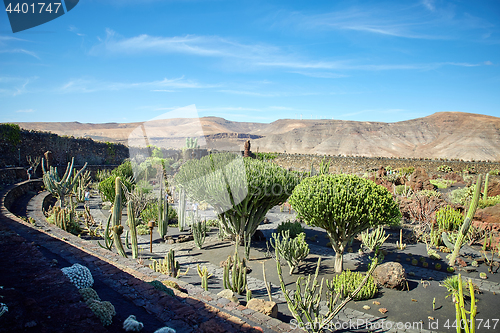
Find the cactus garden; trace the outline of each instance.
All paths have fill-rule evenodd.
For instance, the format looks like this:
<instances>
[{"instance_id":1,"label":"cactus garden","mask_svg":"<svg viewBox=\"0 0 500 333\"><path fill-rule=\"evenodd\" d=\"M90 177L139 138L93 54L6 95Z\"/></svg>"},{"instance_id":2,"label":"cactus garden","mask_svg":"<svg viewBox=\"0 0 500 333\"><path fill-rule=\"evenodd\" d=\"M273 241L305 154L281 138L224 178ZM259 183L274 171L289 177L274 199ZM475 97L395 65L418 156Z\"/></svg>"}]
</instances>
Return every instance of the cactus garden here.
<instances>
[{"instance_id":1,"label":"cactus garden","mask_svg":"<svg viewBox=\"0 0 500 333\"><path fill-rule=\"evenodd\" d=\"M25 219L35 228L59 228L109 256L116 256L139 267L153 279L148 284L168 297L175 298L178 292L189 293L187 286L198 287L209 295L216 295L294 326L313 332L325 331L336 324L348 321L349 316L364 323L364 328L375 328L379 319L387 325L407 323L410 315L413 327L432 330L440 322L438 332L453 328L453 321L468 321L468 331L486 332L486 327L476 326L480 319L494 318L500 284L498 234L478 222L476 213L496 205L498 193L489 194L489 181L497 182L496 175L454 173L456 181L435 182L421 169L393 170L389 167L352 174L332 173L326 159L303 170L288 170L270 160L261 160L230 153L215 153L202 157L176 161L163 158L158 148L149 158L139 162L132 159L115 168L86 172L86 165L75 168L73 161L59 171L42 159L44 191L23 199L33 203L37 197L44 202L43 215L25 212ZM140 313L125 313L129 302L131 311L135 309L135 302L120 300L103 290L97 277L97 291L93 289L94 281L88 267L68 264L61 269L71 283L79 289L82 299L104 328L116 327L127 318L125 326L147 330L161 328L162 322L156 318L149 324L140 319ZM436 170L433 179L437 180L453 172L444 167ZM191 139L185 145L196 148L196 142Z\"/></svg>"}]
</instances>

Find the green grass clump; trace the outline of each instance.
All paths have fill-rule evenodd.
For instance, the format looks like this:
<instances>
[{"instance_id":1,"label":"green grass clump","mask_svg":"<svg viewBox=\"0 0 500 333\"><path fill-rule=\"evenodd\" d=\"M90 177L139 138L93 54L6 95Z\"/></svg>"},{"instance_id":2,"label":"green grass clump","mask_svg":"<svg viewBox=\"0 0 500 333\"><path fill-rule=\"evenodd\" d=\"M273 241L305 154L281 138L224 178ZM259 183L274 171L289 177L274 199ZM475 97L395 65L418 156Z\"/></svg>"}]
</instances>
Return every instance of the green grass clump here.
<instances>
[{"instance_id":1,"label":"green grass clump","mask_svg":"<svg viewBox=\"0 0 500 333\"><path fill-rule=\"evenodd\" d=\"M419 192L420 194L425 196L429 198L434 198L432 197L440 198L442 194L434 190L427 190L425 189Z\"/></svg>"},{"instance_id":2,"label":"green grass clump","mask_svg":"<svg viewBox=\"0 0 500 333\"><path fill-rule=\"evenodd\" d=\"M459 189L454 190L449 193L451 203L456 204L464 205L465 206L472 198L473 191L473 187L472 186L470 187L466 187Z\"/></svg>"},{"instance_id":3,"label":"green grass clump","mask_svg":"<svg viewBox=\"0 0 500 333\"><path fill-rule=\"evenodd\" d=\"M345 270L340 274L335 276L332 280L332 286L328 286L329 290L333 286L335 293L341 293L341 296L345 296L351 293L355 290L365 277L364 275L359 272L353 272L349 270ZM378 290L373 277L371 275L366 284L362 288L358 294L354 298L354 300L365 300L370 299L374 297Z\"/></svg>"}]
</instances>

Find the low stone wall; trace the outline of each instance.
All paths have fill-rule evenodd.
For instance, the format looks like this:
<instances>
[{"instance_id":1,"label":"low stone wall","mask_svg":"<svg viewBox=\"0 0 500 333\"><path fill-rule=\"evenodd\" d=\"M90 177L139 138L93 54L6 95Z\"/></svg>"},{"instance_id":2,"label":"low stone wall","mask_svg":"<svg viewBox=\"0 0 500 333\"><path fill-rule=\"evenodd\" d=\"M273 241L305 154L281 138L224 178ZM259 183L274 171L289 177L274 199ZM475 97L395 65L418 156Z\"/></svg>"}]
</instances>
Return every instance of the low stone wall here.
<instances>
[{"instance_id":1,"label":"low stone wall","mask_svg":"<svg viewBox=\"0 0 500 333\"><path fill-rule=\"evenodd\" d=\"M5 195L3 204L6 209L10 211L11 206L17 199L25 194L30 191L37 191L41 190L43 184L43 180L31 180L25 181L17 184L10 189L8 189Z\"/></svg>"},{"instance_id":2,"label":"low stone wall","mask_svg":"<svg viewBox=\"0 0 500 333\"><path fill-rule=\"evenodd\" d=\"M438 173L437 168L442 165L448 165L455 171L460 171L474 166L476 173L485 173L495 169L500 169L500 162L470 162L450 160L430 160L418 159L396 158L370 157L325 156L319 155L290 154L278 154L278 156L271 161L285 168L291 168L298 171L310 171L311 163L316 171L317 171L322 160L330 161L330 173L355 173L362 174L369 170L378 170L381 166L385 167L389 166L394 169L405 167L420 167L430 174Z\"/></svg>"},{"instance_id":3,"label":"low stone wall","mask_svg":"<svg viewBox=\"0 0 500 333\"><path fill-rule=\"evenodd\" d=\"M18 167L11 167L13 168L8 168L0 169L0 184L10 185L24 180L27 180L27 170L26 168Z\"/></svg>"}]
</instances>

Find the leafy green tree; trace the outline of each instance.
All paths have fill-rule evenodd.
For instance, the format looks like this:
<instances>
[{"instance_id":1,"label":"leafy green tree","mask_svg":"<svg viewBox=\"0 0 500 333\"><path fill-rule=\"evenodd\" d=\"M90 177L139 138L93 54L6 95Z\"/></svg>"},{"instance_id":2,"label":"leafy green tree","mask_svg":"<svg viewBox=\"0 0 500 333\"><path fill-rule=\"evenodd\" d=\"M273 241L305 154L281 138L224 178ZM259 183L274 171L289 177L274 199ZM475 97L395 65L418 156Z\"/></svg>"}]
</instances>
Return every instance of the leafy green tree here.
<instances>
[{"instance_id":1,"label":"leafy green tree","mask_svg":"<svg viewBox=\"0 0 500 333\"><path fill-rule=\"evenodd\" d=\"M325 229L330 239L332 246L336 253L335 264L335 272L340 273L343 269L343 253L348 242L359 233L371 227L386 224L395 224L399 223L401 216L398 206L387 189L369 180L352 175L342 174L338 175L320 175L304 179L295 189L290 197L289 202L305 221L309 225Z\"/></svg>"},{"instance_id":2,"label":"leafy green tree","mask_svg":"<svg viewBox=\"0 0 500 333\"><path fill-rule=\"evenodd\" d=\"M181 168L174 178L175 183L185 189L188 196L198 202L205 201L213 207L218 215L219 219L227 233L234 236L238 243L242 237L249 237L254 234L258 226L270 208L287 200L294 188L298 183L298 177L292 173L272 163L268 163L249 158L244 158L231 153L220 153L206 156L198 160L188 160Z\"/></svg>"}]
</instances>

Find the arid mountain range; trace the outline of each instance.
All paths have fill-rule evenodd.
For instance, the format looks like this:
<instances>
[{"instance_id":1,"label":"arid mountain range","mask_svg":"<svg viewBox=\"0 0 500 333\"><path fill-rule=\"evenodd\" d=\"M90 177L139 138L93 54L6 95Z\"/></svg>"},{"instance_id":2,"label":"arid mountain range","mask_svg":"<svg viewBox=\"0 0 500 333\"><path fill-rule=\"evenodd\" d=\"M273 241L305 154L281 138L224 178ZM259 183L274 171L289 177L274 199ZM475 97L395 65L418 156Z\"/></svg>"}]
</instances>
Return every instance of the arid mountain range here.
<instances>
[{"instance_id":1,"label":"arid mountain range","mask_svg":"<svg viewBox=\"0 0 500 333\"><path fill-rule=\"evenodd\" d=\"M197 137L199 146L215 149L242 150L244 141L251 139L252 151L346 155L364 156L449 158L500 161L500 118L484 115L456 112L440 112L426 117L393 123L348 121L340 120L305 120L283 119L268 124L230 121L218 117L184 118L158 120L142 123L122 123L84 124L76 122L56 123L42 122L18 123L22 128L52 132L57 134L78 137L88 137L102 141L119 142L133 146L151 144L167 148L179 148L185 145L185 137Z\"/></svg>"}]
</instances>

